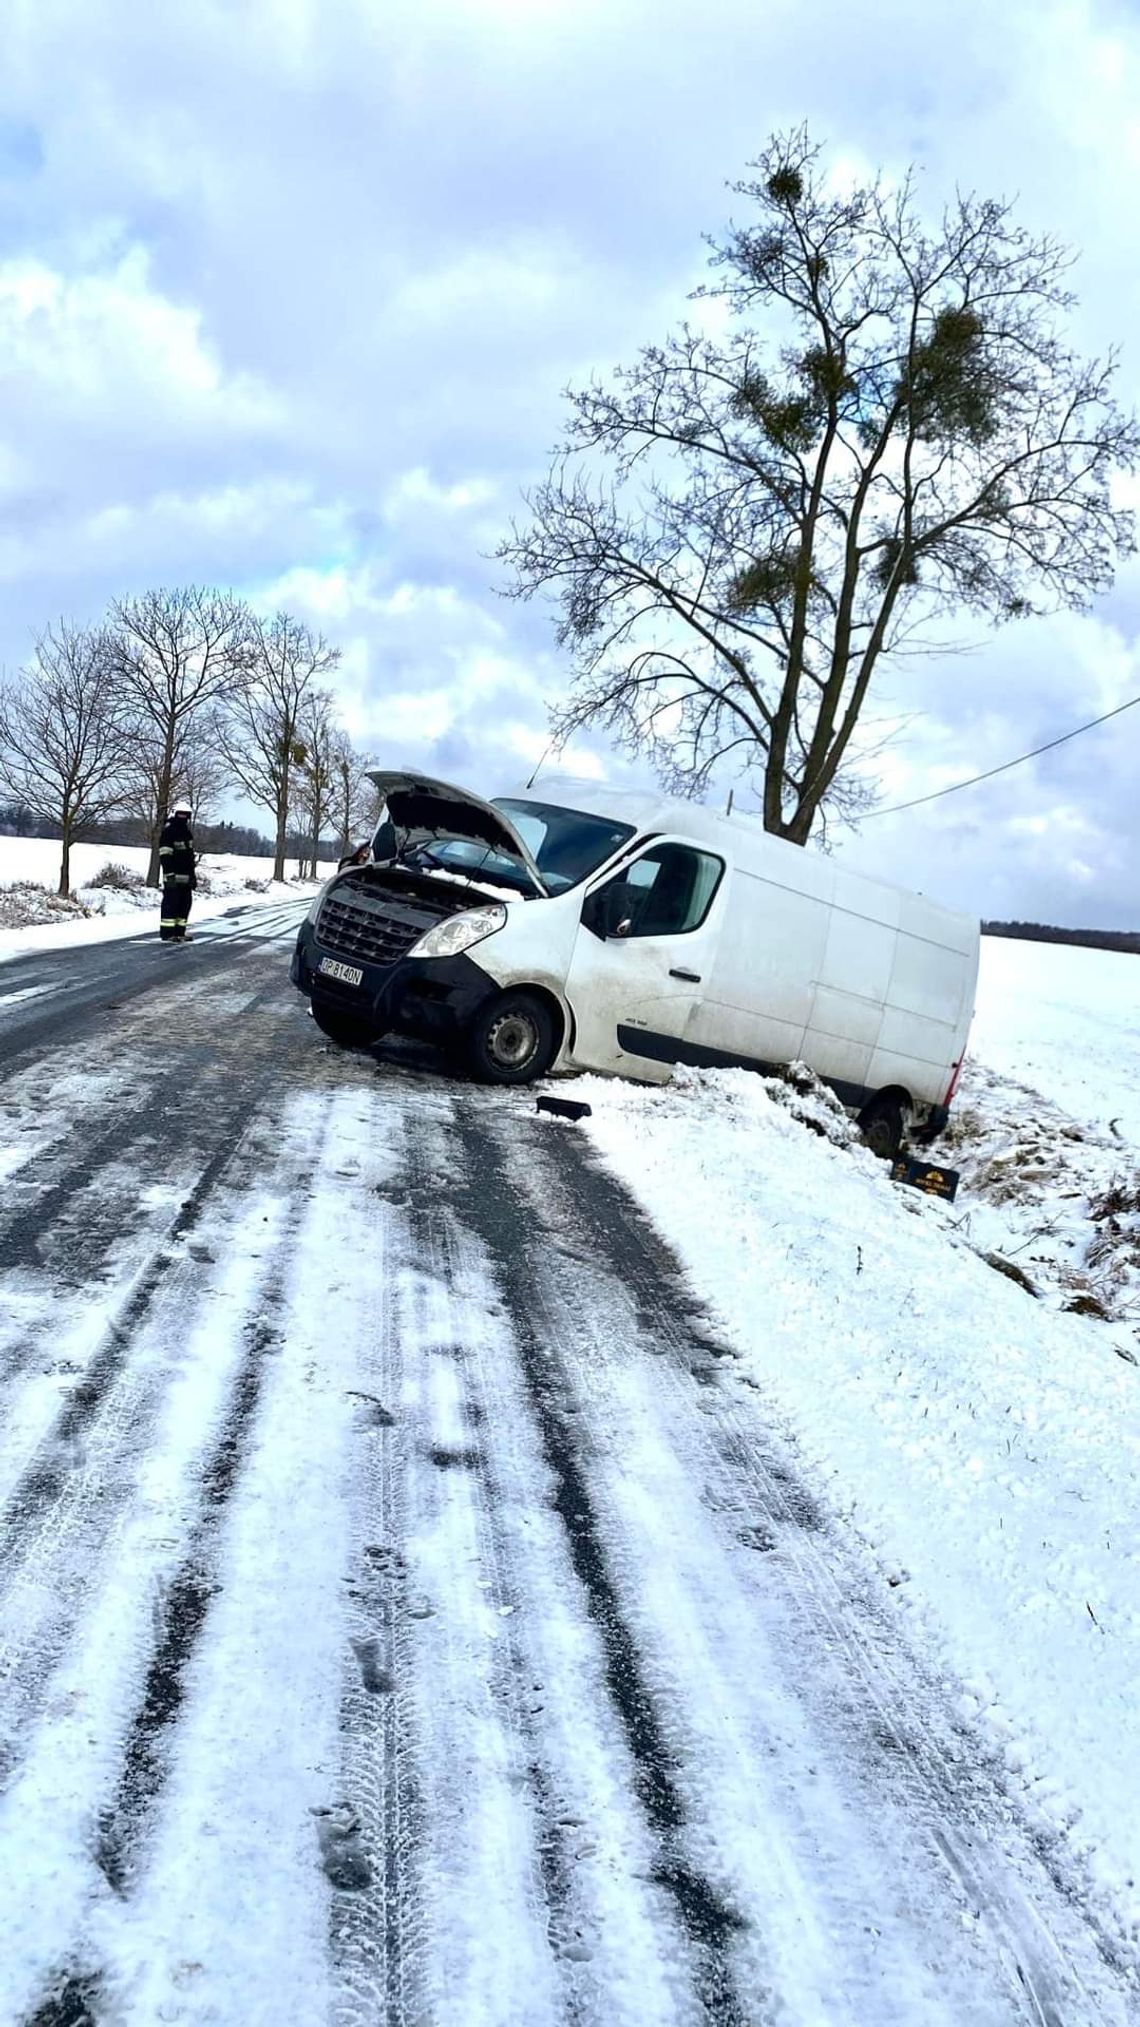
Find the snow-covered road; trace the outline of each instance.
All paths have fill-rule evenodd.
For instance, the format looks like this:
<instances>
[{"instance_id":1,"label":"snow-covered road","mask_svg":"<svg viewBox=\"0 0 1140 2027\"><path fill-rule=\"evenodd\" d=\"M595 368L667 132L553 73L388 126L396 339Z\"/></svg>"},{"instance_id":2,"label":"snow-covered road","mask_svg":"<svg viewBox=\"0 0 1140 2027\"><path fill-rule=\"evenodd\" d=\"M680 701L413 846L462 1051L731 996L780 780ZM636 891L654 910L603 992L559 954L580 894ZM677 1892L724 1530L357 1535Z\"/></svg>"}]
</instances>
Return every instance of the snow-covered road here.
<instances>
[{"instance_id":1,"label":"snow-covered road","mask_svg":"<svg viewBox=\"0 0 1140 2027\"><path fill-rule=\"evenodd\" d=\"M655 1230L579 1133L534 1114L533 1097L480 1091L394 1056L378 1064L328 1049L283 977L296 909L221 924L185 953L130 946L7 968L0 1017L0 2019L4 2027L149 2027L149 2022L484 2027L937 2023L1122 2023L1139 2017L1122 1977L1063 1890L881 1596L881 1575L827 1516Z\"/></svg>"}]
</instances>

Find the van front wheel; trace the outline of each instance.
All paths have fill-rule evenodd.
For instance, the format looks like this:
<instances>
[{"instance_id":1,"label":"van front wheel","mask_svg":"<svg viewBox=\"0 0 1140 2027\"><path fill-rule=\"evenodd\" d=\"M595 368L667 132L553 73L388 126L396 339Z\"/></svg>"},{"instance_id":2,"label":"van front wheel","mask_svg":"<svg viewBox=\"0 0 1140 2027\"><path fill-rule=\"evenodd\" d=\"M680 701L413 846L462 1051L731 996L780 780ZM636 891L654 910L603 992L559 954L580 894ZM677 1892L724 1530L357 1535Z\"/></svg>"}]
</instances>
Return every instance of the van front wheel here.
<instances>
[{"instance_id":1,"label":"van front wheel","mask_svg":"<svg viewBox=\"0 0 1140 2027\"><path fill-rule=\"evenodd\" d=\"M520 1086L544 1075L555 1053L555 1028L551 1012L538 996L522 991L508 991L489 1004L476 1017L469 1034L469 1053L473 1070L483 1081Z\"/></svg>"},{"instance_id":2,"label":"van front wheel","mask_svg":"<svg viewBox=\"0 0 1140 2027\"><path fill-rule=\"evenodd\" d=\"M905 1125L903 1107L900 1100L893 1098L882 1098L868 1105L860 1116L858 1122L864 1142L878 1158L893 1161L901 1147Z\"/></svg>"}]
</instances>

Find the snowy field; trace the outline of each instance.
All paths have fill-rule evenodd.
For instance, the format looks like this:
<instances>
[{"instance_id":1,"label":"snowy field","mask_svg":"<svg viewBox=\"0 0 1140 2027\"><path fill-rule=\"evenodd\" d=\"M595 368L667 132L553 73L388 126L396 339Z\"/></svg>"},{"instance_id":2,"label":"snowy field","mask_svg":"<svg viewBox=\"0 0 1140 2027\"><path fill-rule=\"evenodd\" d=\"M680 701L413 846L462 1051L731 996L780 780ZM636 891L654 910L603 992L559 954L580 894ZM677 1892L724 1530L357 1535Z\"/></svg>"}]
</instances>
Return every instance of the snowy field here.
<instances>
[{"instance_id":1,"label":"snowy field","mask_svg":"<svg viewBox=\"0 0 1140 2027\"><path fill-rule=\"evenodd\" d=\"M737 1374L794 1445L811 1480L878 1556L884 1595L920 1645L938 1657L964 1720L978 1726L1046 1845L1068 1832L1061 1868L1083 1872L1082 1892L1140 1962L1140 1624L1140 1274L1140 958L985 939L971 1059L944 1158L961 1166L964 1182L954 1207L891 1184L867 1151L802 1130L779 1089L743 1073L689 1073L669 1090L651 1092L587 1078L573 1087L594 1106L587 1132L677 1250L737 1356ZM987 1263L994 1253L1024 1270L1037 1296ZM844 1128L820 1105L820 1117L843 1143ZM1116 1214L1096 1204L1113 1187Z\"/></svg>"},{"instance_id":2,"label":"snowy field","mask_svg":"<svg viewBox=\"0 0 1140 2027\"><path fill-rule=\"evenodd\" d=\"M77 844L71 850L71 891L87 914L63 908L57 919L23 921L24 916L54 916L53 902L60 869L60 847L57 841L0 837L0 963L6 958L115 940L144 933L149 925L157 930L159 899L155 891L90 885L107 865L125 866L144 880L149 856L145 848L116 845ZM190 925L224 914L236 905L276 904L316 889L314 883L272 882L272 859L206 852L201 855ZM44 890L43 896L23 892L27 884ZM16 916L23 926L5 926L10 915Z\"/></svg>"},{"instance_id":3,"label":"snowy field","mask_svg":"<svg viewBox=\"0 0 1140 2027\"><path fill-rule=\"evenodd\" d=\"M977 1010L971 1038L971 1058L993 1073L1040 1093L1080 1122L1104 1130L1114 1118L1131 1148L1140 1147L1140 959L1137 955L985 937Z\"/></svg>"}]
</instances>

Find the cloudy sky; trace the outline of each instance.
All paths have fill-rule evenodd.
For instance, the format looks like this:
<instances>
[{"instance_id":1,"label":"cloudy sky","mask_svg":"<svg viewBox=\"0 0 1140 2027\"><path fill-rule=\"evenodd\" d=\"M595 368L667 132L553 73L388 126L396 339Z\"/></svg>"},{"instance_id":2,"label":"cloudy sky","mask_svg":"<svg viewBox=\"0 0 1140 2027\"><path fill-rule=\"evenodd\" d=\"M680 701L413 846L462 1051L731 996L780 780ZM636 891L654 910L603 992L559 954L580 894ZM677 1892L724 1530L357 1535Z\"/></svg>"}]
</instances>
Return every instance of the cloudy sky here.
<instances>
[{"instance_id":1,"label":"cloudy sky","mask_svg":"<svg viewBox=\"0 0 1140 2027\"><path fill-rule=\"evenodd\" d=\"M701 233L721 229L734 207L727 190L773 130L806 120L839 158L892 171L914 161L933 210L955 185L1018 198L1021 217L1080 246L1078 339L1090 350L1121 343L1123 398L1140 398L1140 123L1140 12L1091 0L904 0L702 0L220 0L8 0L0 106L0 662L15 668L47 618L96 618L109 598L159 582L213 580L306 615L343 647L343 710L352 731L384 763L410 760L492 793L525 777L545 746L545 705L564 680L547 612L503 602L489 552L560 432L563 387L623 360L677 323L705 266ZM999 781L901 817L876 816L844 852L984 914L1140 927L1140 710ZM953 662L912 663L874 700L874 716L907 721L880 763L886 805L998 763L1140 692L1140 564L1094 612L1006 631ZM616 768L602 746L573 757L581 770Z\"/></svg>"}]
</instances>

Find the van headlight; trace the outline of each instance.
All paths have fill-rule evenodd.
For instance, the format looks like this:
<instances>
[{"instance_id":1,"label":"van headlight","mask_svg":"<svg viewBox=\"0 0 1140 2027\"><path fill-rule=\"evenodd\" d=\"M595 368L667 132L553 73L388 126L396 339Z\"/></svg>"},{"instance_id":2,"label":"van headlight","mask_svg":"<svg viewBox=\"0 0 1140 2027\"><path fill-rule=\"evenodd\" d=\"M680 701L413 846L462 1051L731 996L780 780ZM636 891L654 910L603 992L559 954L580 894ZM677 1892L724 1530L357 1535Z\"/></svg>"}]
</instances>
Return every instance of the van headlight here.
<instances>
[{"instance_id":1,"label":"van headlight","mask_svg":"<svg viewBox=\"0 0 1140 2027\"><path fill-rule=\"evenodd\" d=\"M325 895L332 883L331 878L322 884L307 910L306 919L308 923L315 924Z\"/></svg>"},{"instance_id":2,"label":"van headlight","mask_svg":"<svg viewBox=\"0 0 1140 2027\"><path fill-rule=\"evenodd\" d=\"M457 913L426 932L407 953L408 958L433 958L452 957L462 953L502 928L507 919L507 908L502 902L495 902L482 907Z\"/></svg>"}]
</instances>

